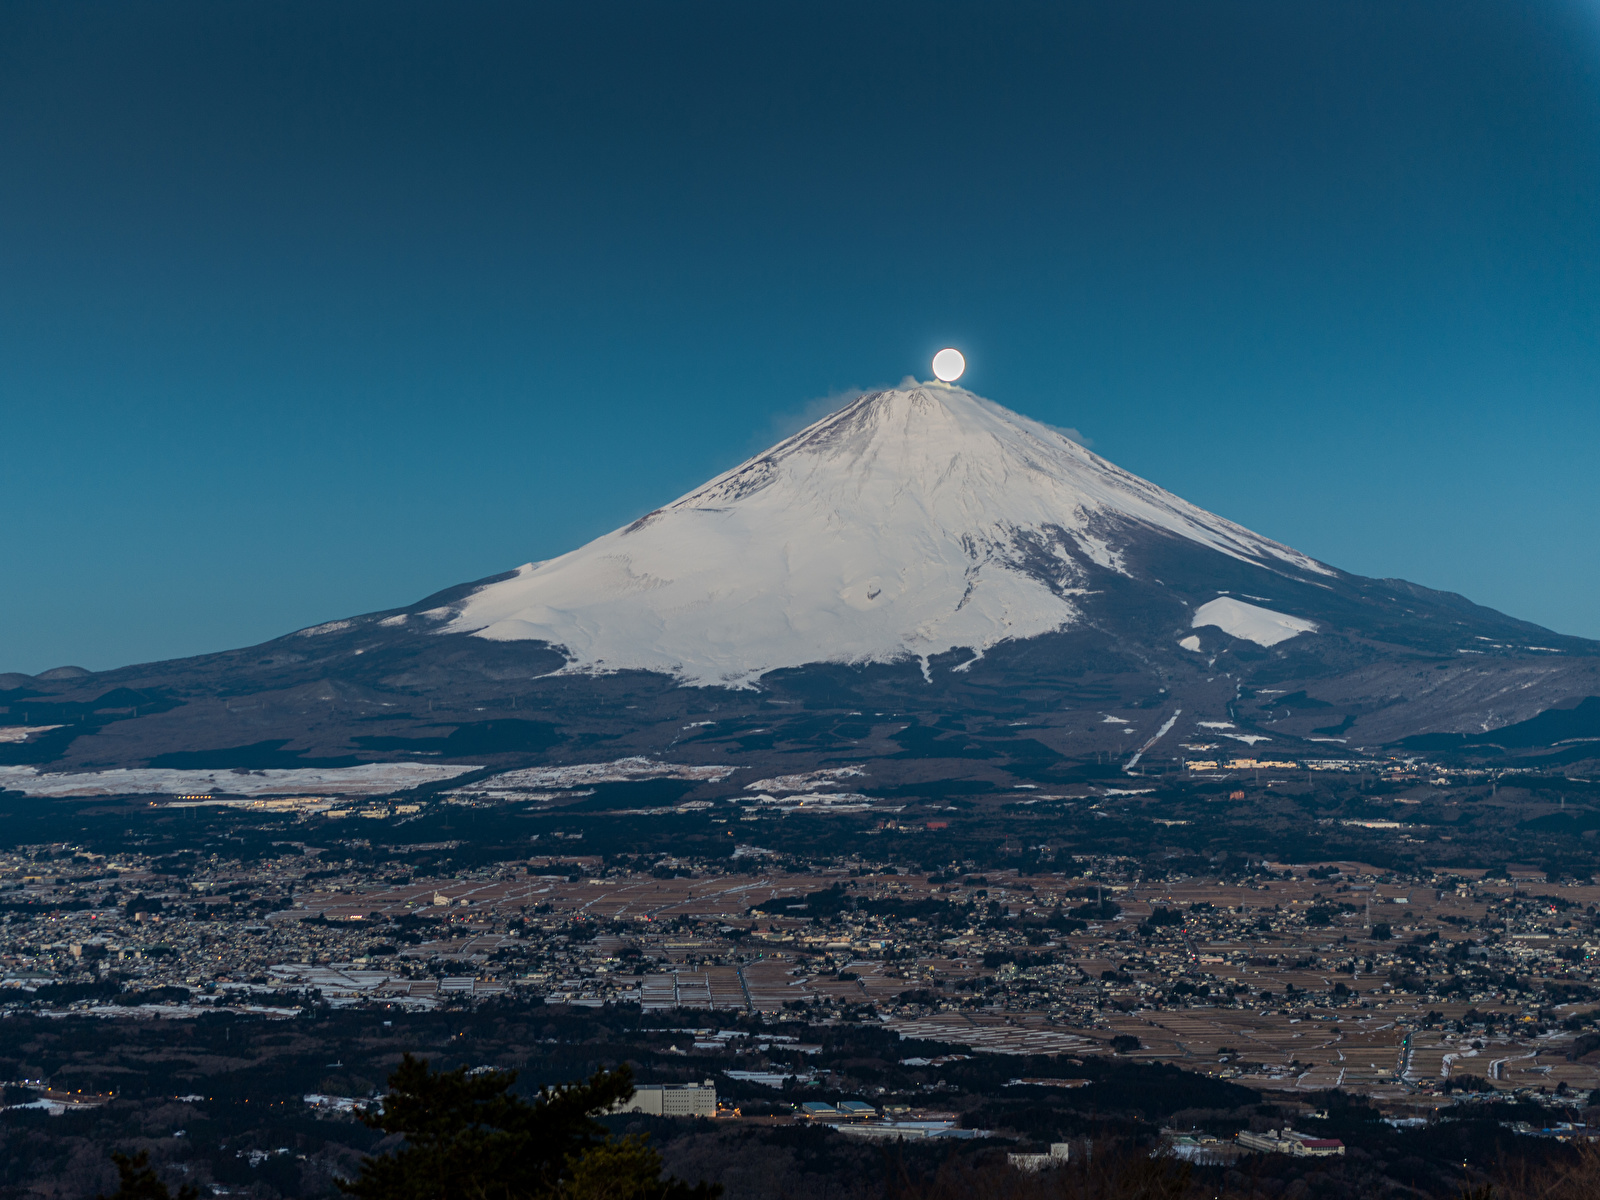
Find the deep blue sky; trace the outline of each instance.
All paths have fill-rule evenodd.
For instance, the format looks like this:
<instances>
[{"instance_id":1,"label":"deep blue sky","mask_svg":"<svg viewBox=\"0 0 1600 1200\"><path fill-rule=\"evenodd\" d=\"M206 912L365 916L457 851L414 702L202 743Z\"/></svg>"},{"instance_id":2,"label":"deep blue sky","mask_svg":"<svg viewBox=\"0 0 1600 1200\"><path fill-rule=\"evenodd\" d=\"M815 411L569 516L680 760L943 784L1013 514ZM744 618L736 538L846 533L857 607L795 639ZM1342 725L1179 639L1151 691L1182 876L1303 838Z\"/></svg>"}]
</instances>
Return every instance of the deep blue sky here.
<instances>
[{"instance_id":1,"label":"deep blue sky","mask_svg":"<svg viewBox=\"0 0 1600 1200\"><path fill-rule=\"evenodd\" d=\"M920 374L942 343L967 351L973 389L1037 418L1081 429L1104 455L1192 500L1348 570L1444 587L1564 632L1600 637L1600 10L1594 3L1336 2L764 3L46 3L0 5L0 671L114 665L246 644L561 552L636 516L762 447L816 397Z\"/></svg>"}]
</instances>

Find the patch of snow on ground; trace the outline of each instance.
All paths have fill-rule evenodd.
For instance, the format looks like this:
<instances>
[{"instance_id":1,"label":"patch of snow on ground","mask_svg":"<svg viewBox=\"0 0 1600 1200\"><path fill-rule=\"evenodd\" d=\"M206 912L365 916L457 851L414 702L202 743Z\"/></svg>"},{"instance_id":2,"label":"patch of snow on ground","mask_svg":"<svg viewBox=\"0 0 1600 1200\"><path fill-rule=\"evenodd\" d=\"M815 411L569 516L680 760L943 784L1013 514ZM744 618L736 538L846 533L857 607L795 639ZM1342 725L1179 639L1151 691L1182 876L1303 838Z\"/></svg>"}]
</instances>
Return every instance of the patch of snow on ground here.
<instances>
[{"instance_id":1,"label":"patch of snow on ground","mask_svg":"<svg viewBox=\"0 0 1600 1200\"><path fill-rule=\"evenodd\" d=\"M819 791L834 784L841 779L864 776L866 772L857 766L820 770L808 773L785 775L762 780L746 785L744 790L774 792L802 792Z\"/></svg>"},{"instance_id":2,"label":"patch of snow on ground","mask_svg":"<svg viewBox=\"0 0 1600 1200\"><path fill-rule=\"evenodd\" d=\"M148 768L79 773L40 773L34 767L0 766L0 789L20 791L29 796L56 797L129 795L189 795L205 793L247 796L279 794L329 795L372 795L404 790L478 770L479 766L405 763L377 763L341 768L306 768L254 770L185 770Z\"/></svg>"},{"instance_id":3,"label":"patch of snow on ground","mask_svg":"<svg viewBox=\"0 0 1600 1200\"><path fill-rule=\"evenodd\" d=\"M1310 621L1280 613L1228 597L1219 597L1201 606L1194 614L1191 627L1215 626L1234 637L1252 641L1266 648L1305 632L1317 632L1318 626Z\"/></svg>"},{"instance_id":4,"label":"patch of snow on ground","mask_svg":"<svg viewBox=\"0 0 1600 1200\"><path fill-rule=\"evenodd\" d=\"M1131 770L1137 763L1141 756L1172 729L1183 710L1178 708L1172 715L1158 730L1153 736L1140 746L1138 750L1125 765L1124 770ZM1130 728L1123 732L1133 732Z\"/></svg>"},{"instance_id":5,"label":"patch of snow on ground","mask_svg":"<svg viewBox=\"0 0 1600 1200\"><path fill-rule=\"evenodd\" d=\"M17 743L26 742L30 736L63 727L59 725L43 725L41 726L20 726L0 727L0 744Z\"/></svg>"},{"instance_id":6,"label":"patch of snow on ground","mask_svg":"<svg viewBox=\"0 0 1600 1200\"><path fill-rule=\"evenodd\" d=\"M802 811L813 812L820 811L843 812L861 811L874 806L873 798L862 794L854 793L801 793L780 798L764 793L753 798L756 804L770 806L777 811L787 812ZM904 805L882 807L885 812L901 811Z\"/></svg>"},{"instance_id":7,"label":"patch of snow on ground","mask_svg":"<svg viewBox=\"0 0 1600 1200\"><path fill-rule=\"evenodd\" d=\"M488 792L548 788L570 788L596 784L658 779L672 779L706 782L719 782L729 777L738 767L719 765L693 765L663 762L636 755L606 763L593 763L519 769L495 775L464 790Z\"/></svg>"}]
</instances>

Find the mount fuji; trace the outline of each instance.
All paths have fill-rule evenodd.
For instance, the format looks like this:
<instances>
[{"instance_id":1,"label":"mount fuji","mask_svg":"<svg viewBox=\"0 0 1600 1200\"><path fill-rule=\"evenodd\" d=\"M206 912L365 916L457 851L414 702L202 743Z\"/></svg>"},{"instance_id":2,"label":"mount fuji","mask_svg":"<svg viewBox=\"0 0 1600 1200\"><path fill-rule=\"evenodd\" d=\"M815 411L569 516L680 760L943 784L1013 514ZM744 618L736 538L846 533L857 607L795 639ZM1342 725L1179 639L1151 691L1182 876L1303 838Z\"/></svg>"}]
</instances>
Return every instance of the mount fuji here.
<instances>
[{"instance_id":1,"label":"mount fuji","mask_svg":"<svg viewBox=\"0 0 1600 1200\"><path fill-rule=\"evenodd\" d=\"M634 669L662 672L689 683L748 686L773 669L819 662L880 663L967 650L979 656L1002 641L1025 639L1081 625L1097 571L1130 577L1129 548L1140 539L1174 537L1265 570L1307 579L1336 574L1308 557L1193 506L1098 457L1059 432L951 385L935 384L871 393L659 510L553 561L531 564L467 597L443 628L498 641L538 640L563 648L573 671ZM1242 605L1225 620L1249 620Z\"/></svg>"},{"instance_id":2,"label":"mount fuji","mask_svg":"<svg viewBox=\"0 0 1600 1200\"><path fill-rule=\"evenodd\" d=\"M1567 740L1600 704L1600 647L1408 582L1356 577L1202 509L1107 462L1061 432L952 385L908 383L862 397L690 493L560 557L443 591L404 608L327 622L247 649L106 671L0 675L0 768L58 771L165 768L256 771L418 761L503 767L649 755L790 772L875 762L879 774L960 769L1043 778L1066 762L1167 760L1212 743L1307 754L1390 746L1420 737L1475 744L1543 722Z\"/></svg>"}]
</instances>

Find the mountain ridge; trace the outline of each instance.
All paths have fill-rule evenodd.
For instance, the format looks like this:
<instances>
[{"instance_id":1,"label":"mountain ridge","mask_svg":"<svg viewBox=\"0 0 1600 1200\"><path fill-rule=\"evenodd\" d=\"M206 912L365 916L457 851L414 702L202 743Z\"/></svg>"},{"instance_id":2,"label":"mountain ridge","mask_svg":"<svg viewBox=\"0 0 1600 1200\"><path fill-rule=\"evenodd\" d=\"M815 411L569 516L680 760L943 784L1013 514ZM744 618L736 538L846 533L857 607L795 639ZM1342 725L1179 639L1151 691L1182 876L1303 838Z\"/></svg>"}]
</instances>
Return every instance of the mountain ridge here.
<instances>
[{"instance_id":1,"label":"mountain ridge","mask_svg":"<svg viewBox=\"0 0 1600 1200\"><path fill-rule=\"evenodd\" d=\"M956 769L1022 777L1072 762L1157 763L1234 744L1303 755L1405 744L1418 736L1470 750L1485 734L1600 695L1600 643L1565 636L1413 582L1355 577L1182 501L1042 425L959 389L922 385L871 394L624 527L558 558L443 589L407 606L313 625L253 647L99 672L0 676L0 764L84 771L181 763L277 770L299 763L433 761L500 767L638 755L745 764L767 773L875 761L904 785ZM619 545L643 584L612 588ZM951 756L952 738L983 750Z\"/></svg>"}]
</instances>

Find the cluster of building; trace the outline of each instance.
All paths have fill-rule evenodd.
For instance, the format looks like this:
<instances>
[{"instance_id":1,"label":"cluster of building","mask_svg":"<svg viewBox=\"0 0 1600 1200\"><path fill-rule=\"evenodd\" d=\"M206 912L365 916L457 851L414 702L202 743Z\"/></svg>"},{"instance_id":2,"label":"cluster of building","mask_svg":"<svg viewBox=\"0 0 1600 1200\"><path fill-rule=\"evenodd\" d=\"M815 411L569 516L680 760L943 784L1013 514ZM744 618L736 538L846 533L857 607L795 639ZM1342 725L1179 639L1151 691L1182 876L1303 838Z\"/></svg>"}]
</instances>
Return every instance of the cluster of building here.
<instances>
[{"instance_id":1,"label":"cluster of building","mask_svg":"<svg viewBox=\"0 0 1600 1200\"><path fill-rule=\"evenodd\" d=\"M1298 1132L1287 1126L1280 1129L1261 1132L1241 1131L1236 1136L1237 1144L1245 1149L1265 1153L1282 1153L1297 1157L1327 1157L1343 1155L1346 1151L1342 1141Z\"/></svg>"},{"instance_id":2,"label":"cluster of building","mask_svg":"<svg viewBox=\"0 0 1600 1200\"><path fill-rule=\"evenodd\" d=\"M1298 769L1344 769L1345 764L1341 763L1337 766L1320 762L1315 765L1291 760L1259 759L1252 757L1236 757L1231 759L1185 759L1184 766L1187 771L1199 773L1222 771L1247 771L1263 769L1293 770Z\"/></svg>"},{"instance_id":3,"label":"cluster of building","mask_svg":"<svg viewBox=\"0 0 1600 1200\"><path fill-rule=\"evenodd\" d=\"M828 1126L849 1137L874 1141L985 1138L991 1136L990 1130L961 1127L957 1113L915 1110L908 1105L886 1105L881 1109L861 1100L840 1100L832 1103L819 1101L803 1102L799 1107L799 1117L808 1122Z\"/></svg>"},{"instance_id":4,"label":"cluster of building","mask_svg":"<svg viewBox=\"0 0 1600 1200\"><path fill-rule=\"evenodd\" d=\"M173 1016L216 1005L287 1011L309 1002L427 1007L510 993L551 1003L762 1012L779 1021L882 1020L905 1033L988 1050L1037 1053L1122 1053L1290 1091L1329 1088L1449 1099L1458 1085L1565 1098L1600 1086L1594 1046L1574 1054L1600 1003L1595 977L1597 887L1465 874L1398 876L1359 863L1263 864L1249 878L1146 878L1137 861L1082 857L1049 874L922 872L851 858L814 871L778 870L757 854L711 864L665 859L643 870L578 856L543 856L425 879L289 851L265 860L106 858L58 845L0 857L0 1002ZM750 1056L740 1067L761 1072L760 1050L711 1036L685 1054Z\"/></svg>"},{"instance_id":5,"label":"cluster of building","mask_svg":"<svg viewBox=\"0 0 1600 1200\"><path fill-rule=\"evenodd\" d=\"M1439 786L1466 786L1497 778L1502 772L1487 768L1447 767L1429 763L1419 757L1359 758L1261 758L1249 755L1237 755L1232 757L1185 757L1180 760L1183 770L1200 775L1233 772L1258 772L1262 770L1322 772L1366 775L1390 781L1425 780Z\"/></svg>"},{"instance_id":6,"label":"cluster of building","mask_svg":"<svg viewBox=\"0 0 1600 1200\"><path fill-rule=\"evenodd\" d=\"M1159 1153L1185 1161L1203 1165L1229 1164L1247 1153L1280 1154L1298 1158L1326 1158L1345 1155L1345 1146L1341 1140L1298 1131L1287 1126L1260 1131L1242 1130L1229 1139L1206 1133L1163 1130Z\"/></svg>"}]
</instances>

